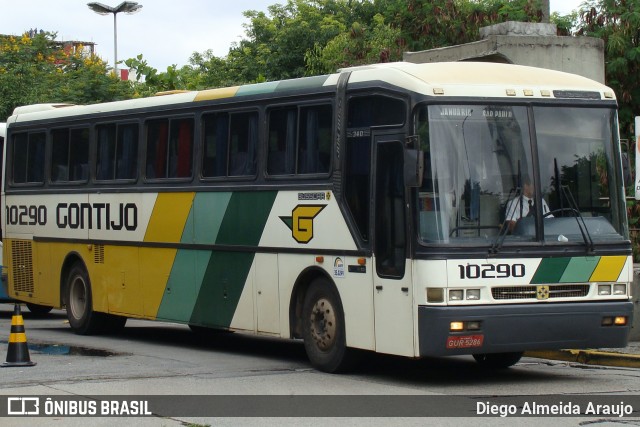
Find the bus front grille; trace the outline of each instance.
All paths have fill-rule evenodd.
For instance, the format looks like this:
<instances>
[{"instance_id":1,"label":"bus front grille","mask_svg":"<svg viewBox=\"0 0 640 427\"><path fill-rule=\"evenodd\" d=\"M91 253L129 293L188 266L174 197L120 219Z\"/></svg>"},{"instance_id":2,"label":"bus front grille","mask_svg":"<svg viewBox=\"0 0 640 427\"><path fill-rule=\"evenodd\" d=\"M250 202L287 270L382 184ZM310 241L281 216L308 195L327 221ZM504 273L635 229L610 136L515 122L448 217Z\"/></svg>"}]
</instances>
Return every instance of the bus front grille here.
<instances>
[{"instance_id":1,"label":"bus front grille","mask_svg":"<svg viewBox=\"0 0 640 427\"><path fill-rule=\"evenodd\" d=\"M12 258L13 282L14 291L19 292L23 292L34 293L33 263L32 260L32 242L27 240L14 240L11 242Z\"/></svg>"},{"instance_id":2,"label":"bus front grille","mask_svg":"<svg viewBox=\"0 0 640 427\"><path fill-rule=\"evenodd\" d=\"M536 300L538 290L537 286L513 286L509 287L500 287L492 288L492 295L495 300L514 300L531 299ZM574 298L585 297L589 294L590 284L559 284L557 285L548 285L549 291L548 299L563 298Z\"/></svg>"}]
</instances>

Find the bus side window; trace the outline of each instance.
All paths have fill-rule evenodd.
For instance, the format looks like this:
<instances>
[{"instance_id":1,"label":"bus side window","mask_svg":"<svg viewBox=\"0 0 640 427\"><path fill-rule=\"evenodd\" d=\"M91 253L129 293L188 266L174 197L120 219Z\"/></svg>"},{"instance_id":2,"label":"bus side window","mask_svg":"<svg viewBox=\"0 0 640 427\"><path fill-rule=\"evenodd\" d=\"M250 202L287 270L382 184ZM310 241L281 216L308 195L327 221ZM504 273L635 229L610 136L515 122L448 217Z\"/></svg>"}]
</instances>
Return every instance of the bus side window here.
<instances>
[{"instance_id":1,"label":"bus side window","mask_svg":"<svg viewBox=\"0 0 640 427\"><path fill-rule=\"evenodd\" d=\"M258 114L253 113L245 113L233 114L231 117L230 134L229 155L229 176L247 176L254 175L256 171L256 150L258 134Z\"/></svg>"},{"instance_id":2,"label":"bus side window","mask_svg":"<svg viewBox=\"0 0 640 427\"><path fill-rule=\"evenodd\" d=\"M87 181L89 173L88 163L89 139L89 128L83 128L71 129L65 128L52 130L52 151L51 178L52 182L67 182Z\"/></svg>"},{"instance_id":3,"label":"bus side window","mask_svg":"<svg viewBox=\"0 0 640 427\"><path fill-rule=\"evenodd\" d=\"M331 141L332 109L330 105L323 105L301 109L300 130L298 153L298 173L303 174L328 173L329 169L331 154Z\"/></svg>"},{"instance_id":4,"label":"bus side window","mask_svg":"<svg viewBox=\"0 0 640 427\"><path fill-rule=\"evenodd\" d=\"M138 139L138 124L126 124L118 126L118 134L117 145L115 155L115 179L137 179Z\"/></svg>"},{"instance_id":5,"label":"bus side window","mask_svg":"<svg viewBox=\"0 0 640 427\"><path fill-rule=\"evenodd\" d=\"M168 120L162 119L160 120L152 120L147 122L146 143L146 177L150 179L161 178L166 177L166 154L168 134Z\"/></svg>"},{"instance_id":6,"label":"bus side window","mask_svg":"<svg viewBox=\"0 0 640 427\"><path fill-rule=\"evenodd\" d=\"M269 147L267 167L267 174L274 175L295 174L295 168L296 135L297 127L297 112L296 108L273 109L269 114Z\"/></svg>"},{"instance_id":7,"label":"bus side window","mask_svg":"<svg viewBox=\"0 0 640 427\"><path fill-rule=\"evenodd\" d=\"M169 165L168 178L184 178L191 177L192 173L193 129L193 119L179 119L171 121L171 135L169 149Z\"/></svg>"},{"instance_id":8,"label":"bus side window","mask_svg":"<svg viewBox=\"0 0 640 427\"><path fill-rule=\"evenodd\" d=\"M229 122L229 115L226 113L219 113L215 114L208 114L203 116L203 131L204 139L202 171L203 177L219 177L227 175L227 158L228 144Z\"/></svg>"}]
</instances>

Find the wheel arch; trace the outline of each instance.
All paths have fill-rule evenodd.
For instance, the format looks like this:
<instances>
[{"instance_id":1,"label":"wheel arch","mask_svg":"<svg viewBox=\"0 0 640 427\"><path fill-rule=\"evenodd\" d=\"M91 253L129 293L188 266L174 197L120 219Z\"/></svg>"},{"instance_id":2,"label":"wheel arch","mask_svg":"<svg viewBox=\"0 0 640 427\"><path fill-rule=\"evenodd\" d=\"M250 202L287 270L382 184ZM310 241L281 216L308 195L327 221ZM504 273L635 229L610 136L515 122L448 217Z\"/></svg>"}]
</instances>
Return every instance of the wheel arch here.
<instances>
[{"instance_id":1,"label":"wheel arch","mask_svg":"<svg viewBox=\"0 0 640 427\"><path fill-rule=\"evenodd\" d=\"M290 338L302 338L302 310L306 294L312 282L318 278L326 278L331 288L332 286L339 297L338 290L331 276L324 270L318 267L309 267L302 271L296 280L292 292L289 307L289 326Z\"/></svg>"}]
</instances>

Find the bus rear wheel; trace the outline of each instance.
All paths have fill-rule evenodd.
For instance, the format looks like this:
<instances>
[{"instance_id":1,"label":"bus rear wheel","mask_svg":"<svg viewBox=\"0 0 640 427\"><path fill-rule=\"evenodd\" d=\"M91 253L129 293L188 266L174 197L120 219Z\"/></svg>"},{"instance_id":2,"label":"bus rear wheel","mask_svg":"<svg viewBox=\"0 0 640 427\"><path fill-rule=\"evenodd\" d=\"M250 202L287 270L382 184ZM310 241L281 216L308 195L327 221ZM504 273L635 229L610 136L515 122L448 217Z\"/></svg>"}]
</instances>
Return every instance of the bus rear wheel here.
<instances>
[{"instance_id":1,"label":"bus rear wheel","mask_svg":"<svg viewBox=\"0 0 640 427\"><path fill-rule=\"evenodd\" d=\"M70 325L74 332L81 335L90 335L99 332L102 321L100 314L93 311L92 306L92 295L90 282L87 271L83 265L78 262L72 266L67 277L66 286L66 299L65 299L67 315Z\"/></svg>"},{"instance_id":2,"label":"bus rear wheel","mask_svg":"<svg viewBox=\"0 0 640 427\"><path fill-rule=\"evenodd\" d=\"M315 368L325 372L334 373L349 369L353 363L353 352L348 349L346 344L344 314L340 299L335 289L328 280L321 278L313 281L305 297L302 314L304 347L311 363Z\"/></svg>"},{"instance_id":3,"label":"bus rear wheel","mask_svg":"<svg viewBox=\"0 0 640 427\"><path fill-rule=\"evenodd\" d=\"M507 353L500 353L478 354L473 355L474 358L481 366L492 369L505 369L510 367L516 364L520 360L523 355L523 352L509 352Z\"/></svg>"}]
</instances>

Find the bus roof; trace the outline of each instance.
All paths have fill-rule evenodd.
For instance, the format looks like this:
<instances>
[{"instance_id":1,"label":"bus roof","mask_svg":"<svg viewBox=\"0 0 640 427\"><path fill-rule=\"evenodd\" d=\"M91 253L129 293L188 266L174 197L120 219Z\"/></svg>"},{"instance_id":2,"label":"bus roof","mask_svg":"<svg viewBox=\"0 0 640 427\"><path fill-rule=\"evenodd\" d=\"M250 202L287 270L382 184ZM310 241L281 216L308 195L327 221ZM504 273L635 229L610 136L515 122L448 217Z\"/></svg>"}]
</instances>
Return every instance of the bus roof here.
<instances>
[{"instance_id":1,"label":"bus roof","mask_svg":"<svg viewBox=\"0 0 640 427\"><path fill-rule=\"evenodd\" d=\"M16 108L8 123L47 119L88 114L113 113L120 111L224 99L253 95L264 95L282 92L306 92L336 86L340 73L350 72L349 84L359 83L377 85L383 83L430 96L536 98L580 98L579 93L591 93L591 99L615 99L614 91L602 84L584 77L558 71L518 65L481 62L451 62L419 64L404 62L375 64L341 69L335 74L198 91L193 91L165 94L161 96L81 106L70 106L66 104L41 104Z\"/></svg>"}]
</instances>

